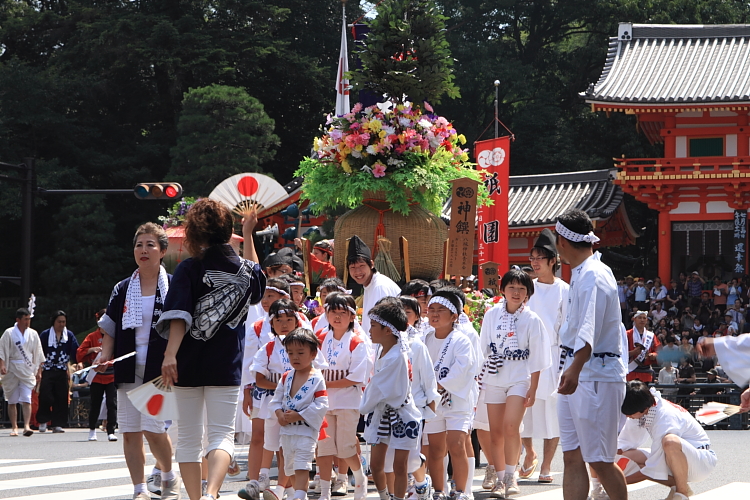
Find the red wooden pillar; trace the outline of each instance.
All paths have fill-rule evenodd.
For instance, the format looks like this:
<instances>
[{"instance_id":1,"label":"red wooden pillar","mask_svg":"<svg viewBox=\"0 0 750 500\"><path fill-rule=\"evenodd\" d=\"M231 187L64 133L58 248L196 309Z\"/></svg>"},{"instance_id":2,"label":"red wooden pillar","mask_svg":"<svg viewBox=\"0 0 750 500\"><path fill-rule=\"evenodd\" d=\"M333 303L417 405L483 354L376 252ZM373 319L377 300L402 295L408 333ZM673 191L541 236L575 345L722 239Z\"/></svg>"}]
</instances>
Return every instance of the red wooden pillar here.
<instances>
[{"instance_id":1,"label":"red wooden pillar","mask_svg":"<svg viewBox=\"0 0 750 500\"><path fill-rule=\"evenodd\" d=\"M663 283L668 283L671 278L671 222L669 216L669 211L666 209L659 212L658 221L658 273Z\"/></svg>"}]
</instances>

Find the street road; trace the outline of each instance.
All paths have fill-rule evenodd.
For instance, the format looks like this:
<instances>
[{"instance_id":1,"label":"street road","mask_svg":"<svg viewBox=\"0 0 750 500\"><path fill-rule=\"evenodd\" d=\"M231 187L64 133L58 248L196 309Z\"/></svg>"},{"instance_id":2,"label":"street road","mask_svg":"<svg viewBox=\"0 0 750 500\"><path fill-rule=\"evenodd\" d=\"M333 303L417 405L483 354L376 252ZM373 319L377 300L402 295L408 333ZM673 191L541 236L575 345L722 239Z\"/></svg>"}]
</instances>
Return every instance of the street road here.
<instances>
[{"instance_id":1,"label":"street road","mask_svg":"<svg viewBox=\"0 0 750 500\"><path fill-rule=\"evenodd\" d=\"M31 438L9 437L9 429L0 429L0 499L29 500L96 500L100 499L125 500L132 498L132 488L122 452L122 442L107 442L105 434L100 432L98 442L87 442L88 429L68 429L65 434L35 433ZM690 485L695 493L691 500L729 500L750 498L750 463L747 458L750 447L750 431L708 431L713 447L719 458L719 466L705 482ZM554 483L547 485L538 484L535 477L530 481L520 481L521 494L513 497L528 500L562 500L562 457L559 451L553 463ZM245 485L247 446L239 446L237 454L244 471L235 478L227 478L221 490L221 499L237 500L236 492ZM630 500L657 500L666 497L668 488L652 483L643 483L630 486ZM483 469L477 469L474 484L474 491L476 500L483 500L488 496L481 489ZM376 499L377 495L371 483L369 499ZM148 472L155 460L148 454ZM351 494L343 500L351 500Z\"/></svg>"}]
</instances>

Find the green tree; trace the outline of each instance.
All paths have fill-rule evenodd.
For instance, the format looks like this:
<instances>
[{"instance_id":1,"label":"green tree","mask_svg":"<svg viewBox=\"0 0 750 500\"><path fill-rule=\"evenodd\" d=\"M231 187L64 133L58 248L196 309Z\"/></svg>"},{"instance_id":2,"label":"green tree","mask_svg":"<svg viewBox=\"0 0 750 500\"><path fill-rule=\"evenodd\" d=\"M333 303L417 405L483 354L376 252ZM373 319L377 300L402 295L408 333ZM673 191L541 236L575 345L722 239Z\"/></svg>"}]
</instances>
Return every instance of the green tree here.
<instances>
[{"instance_id":1,"label":"green tree","mask_svg":"<svg viewBox=\"0 0 750 500\"><path fill-rule=\"evenodd\" d=\"M181 182L187 195L207 195L206 189L210 189L231 175L249 171L259 173L261 164L272 158L280 139L273 133L274 121L265 113L262 103L240 88L218 85L212 85L186 91L177 127L177 145L171 149L172 163L168 178Z\"/></svg>"},{"instance_id":2,"label":"green tree","mask_svg":"<svg viewBox=\"0 0 750 500\"><path fill-rule=\"evenodd\" d=\"M357 53L362 63L362 69L351 73L351 81L359 87L398 102L405 97L416 102L427 101L438 104L445 93L452 98L460 97L458 89L453 82L454 76L451 70L453 63L448 41L445 36L445 17L441 15L434 1L430 0L386 0L377 7L377 17L369 22L370 31Z\"/></svg>"}]
</instances>

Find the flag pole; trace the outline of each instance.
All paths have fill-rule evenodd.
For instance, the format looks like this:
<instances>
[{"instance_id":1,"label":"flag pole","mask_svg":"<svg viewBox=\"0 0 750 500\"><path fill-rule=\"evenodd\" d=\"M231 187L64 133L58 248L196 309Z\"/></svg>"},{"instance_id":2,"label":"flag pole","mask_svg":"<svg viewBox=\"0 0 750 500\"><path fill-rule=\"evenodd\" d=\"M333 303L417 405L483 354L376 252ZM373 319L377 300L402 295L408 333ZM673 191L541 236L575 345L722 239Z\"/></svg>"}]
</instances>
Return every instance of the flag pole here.
<instances>
[{"instance_id":1,"label":"flag pole","mask_svg":"<svg viewBox=\"0 0 750 500\"><path fill-rule=\"evenodd\" d=\"M346 37L346 31L347 27L346 18L346 7L347 0L342 0L342 27L341 44L336 84L336 115L342 115L347 113L351 110L349 96L349 83L345 76L349 72L348 61L348 51Z\"/></svg>"}]
</instances>

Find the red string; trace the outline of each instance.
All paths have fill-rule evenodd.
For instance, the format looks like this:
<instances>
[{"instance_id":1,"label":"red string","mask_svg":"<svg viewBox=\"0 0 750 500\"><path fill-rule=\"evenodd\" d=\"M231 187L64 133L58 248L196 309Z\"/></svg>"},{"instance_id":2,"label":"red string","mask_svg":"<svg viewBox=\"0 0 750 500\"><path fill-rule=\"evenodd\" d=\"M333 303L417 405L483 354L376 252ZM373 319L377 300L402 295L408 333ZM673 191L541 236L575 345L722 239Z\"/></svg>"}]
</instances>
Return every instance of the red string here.
<instances>
[{"instance_id":1,"label":"red string","mask_svg":"<svg viewBox=\"0 0 750 500\"><path fill-rule=\"evenodd\" d=\"M384 213L391 211L391 208L383 209L379 209L373 206L366 203L367 201L378 202L383 202L383 200L369 199L363 201L363 205L379 213L379 219L374 232L374 248L373 255L377 254L378 244L378 237L385 237L386 233L384 223Z\"/></svg>"}]
</instances>

